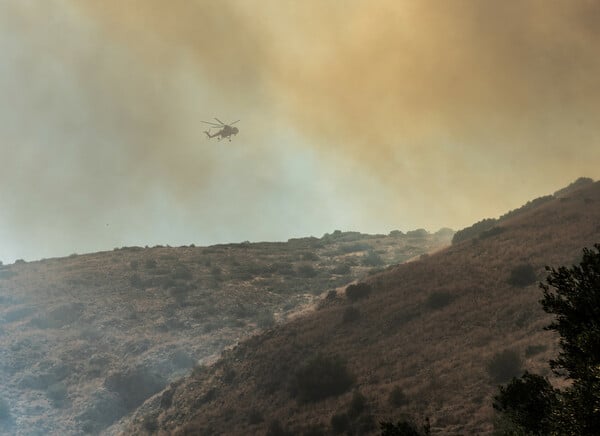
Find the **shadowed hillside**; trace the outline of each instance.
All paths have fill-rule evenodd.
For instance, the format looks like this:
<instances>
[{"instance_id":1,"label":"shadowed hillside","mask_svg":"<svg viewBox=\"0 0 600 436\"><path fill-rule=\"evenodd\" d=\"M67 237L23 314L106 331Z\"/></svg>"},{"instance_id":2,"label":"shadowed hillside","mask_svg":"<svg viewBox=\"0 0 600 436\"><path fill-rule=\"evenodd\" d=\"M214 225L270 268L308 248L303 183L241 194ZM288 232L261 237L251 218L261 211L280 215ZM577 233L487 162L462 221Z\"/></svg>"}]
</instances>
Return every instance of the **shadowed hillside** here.
<instances>
[{"instance_id":1,"label":"shadowed hillside","mask_svg":"<svg viewBox=\"0 0 600 436\"><path fill-rule=\"evenodd\" d=\"M527 369L550 376L546 363L556 350L556 338L542 329L550 320L537 303L541 295L536 282L545 278L544 266L578 263L582 248L600 241L600 183L587 183L500 220L492 233L458 242L446 249L366 278L365 285L323 300L316 311L243 342L227 352L214 365L196 368L192 376L175 384L145 404L129 430L137 433L180 434L290 434L307 435L330 434L368 434L376 431L378 421L411 417L418 422L429 416L433 434L491 434L493 421L492 400L498 385Z\"/></svg>"},{"instance_id":2,"label":"shadowed hillside","mask_svg":"<svg viewBox=\"0 0 600 436\"><path fill-rule=\"evenodd\" d=\"M21 434L68 434L97 433L137 408L150 396L160 391L200 362L205 362L239 340L311 308L318 295L385 267L449 244L452 232L405 234L397 231L388 236L335 231L320 238L293 239L285 243L247 243L197 247L129 247L107 252L28 262L21 261L0 268L0 433Z\"/></svg>"}]
</instances>

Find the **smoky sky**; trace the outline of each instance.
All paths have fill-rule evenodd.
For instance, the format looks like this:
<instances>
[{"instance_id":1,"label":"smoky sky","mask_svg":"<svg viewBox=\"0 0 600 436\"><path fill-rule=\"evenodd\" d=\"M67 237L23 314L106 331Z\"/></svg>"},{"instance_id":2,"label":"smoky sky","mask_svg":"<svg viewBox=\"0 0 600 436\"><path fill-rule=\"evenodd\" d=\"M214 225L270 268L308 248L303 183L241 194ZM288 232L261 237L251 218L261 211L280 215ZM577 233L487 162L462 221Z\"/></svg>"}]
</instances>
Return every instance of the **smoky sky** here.
<instances>
[{"instance_id":1,"label":"smoky sky","mask_svg":"<svg viewBox=\"0 0 600 436\"><path fill-rule=\"evenodd\" d=\"M35 258L133 245L205 243L273 239L322 234L335 228L385 232L395 229L459 227L488 216L496 216L535 197L549 193L581 176L598 177L600 108L600 3L593 1L522 1L518 2L448 1L251 1L133 0L127 1L11 0L0 3L0 91L0 143L3 165L0 180L0 259ZM227 122L240 118L240 135L230 143L207 142L201 121L217 116Z\"/></svg>"}]
</instances>

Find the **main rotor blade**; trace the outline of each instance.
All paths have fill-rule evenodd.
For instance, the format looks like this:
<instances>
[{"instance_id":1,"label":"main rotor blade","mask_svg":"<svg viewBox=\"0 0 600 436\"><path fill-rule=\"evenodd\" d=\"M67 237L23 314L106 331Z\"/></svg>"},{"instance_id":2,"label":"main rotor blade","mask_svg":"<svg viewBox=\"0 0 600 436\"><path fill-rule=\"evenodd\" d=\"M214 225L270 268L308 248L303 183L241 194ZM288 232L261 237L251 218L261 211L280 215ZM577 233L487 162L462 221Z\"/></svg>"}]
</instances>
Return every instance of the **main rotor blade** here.
<instances>
[{"instance_id":1,"label":"main rotor blade","mask_svg":"<svg viewBox=\"0 0 600 436\"><path fill-rule=\"evenodd\" d=\"M215 123L203 121L201 119L201 122L208 124L214 127L223 127L220 125Z\"/></svg>"},{"instance_id":2,"label":"main rotor blade","mask_svg":"<svg viewBox=\"0 0 600 436\"><path fill-rule=\"evenodd\" d=\"M230 126L240 121L241 120L237 120L229 124Z\"/></svg>"},{"instance_id":3,"label":"main rotor blade","mask_svg":"<svg viewBox=\"0 0 600 436\"><path fill-rule=\"evenodd\" d=\"M215 121L216 119L221 125L225 125L226 124L222 122L222 121L215 117Z\"/></svg>"}]
</instances>

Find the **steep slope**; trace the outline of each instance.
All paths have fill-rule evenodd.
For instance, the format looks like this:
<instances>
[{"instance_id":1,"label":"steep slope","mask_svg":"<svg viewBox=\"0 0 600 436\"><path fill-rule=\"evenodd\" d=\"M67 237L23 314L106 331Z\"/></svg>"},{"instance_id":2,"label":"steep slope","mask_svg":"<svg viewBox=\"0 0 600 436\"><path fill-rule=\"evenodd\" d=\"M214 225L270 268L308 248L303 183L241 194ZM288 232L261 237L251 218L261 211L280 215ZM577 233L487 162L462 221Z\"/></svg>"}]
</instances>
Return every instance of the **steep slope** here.
<instances>
[{"instance_id":1,"label":"steep slope","mask_svg":"<svg viewBox=\"0 0 600 436\"><path fill-rule=\"evenodd\" d=\"M146 399L189 371L196 363L206 361L237 341L311 307L318 295L392 263L404 260L448 244L453 233L447 231L432 235L421 232L412 236L396 232L391 236L336 231L321 238L294 239L284 243L231 244L208 247L129 247L106 252L0 266L0 433L19 434L66 434L97 433L138 407Z\"/></svg>"},{"instance_id":2,"label":"steep slope","mask_svg":"<svg viewBox=\"0 0 600 436\"><path fill-rule=\"evenodd\" d=\"M175 384L146 404L142 412L138 413L128 432L168 434L265 434L270 427L270 434L330 434L350 431L359 434L373 433L379 420L411 416L418 420L429 416L433 434L491 434L493 415L491 401L497 385L522 369L515 357L522 359L522 368L550 375L545 362L556 352L555 337L541 329L550 321L538 304L540 292L535 281L545 279L544 265L572 264L579 260L582 248L600 241L600 183L595 182L558 198L552 198L502 221L497 230L459 243L417 261L400 265L366 279L373 289L369 297L352 302L342 295L324 300L317 311L243 342L223 355L215 365L197 368L191 377Z\"/></svg>"}]
</instances>

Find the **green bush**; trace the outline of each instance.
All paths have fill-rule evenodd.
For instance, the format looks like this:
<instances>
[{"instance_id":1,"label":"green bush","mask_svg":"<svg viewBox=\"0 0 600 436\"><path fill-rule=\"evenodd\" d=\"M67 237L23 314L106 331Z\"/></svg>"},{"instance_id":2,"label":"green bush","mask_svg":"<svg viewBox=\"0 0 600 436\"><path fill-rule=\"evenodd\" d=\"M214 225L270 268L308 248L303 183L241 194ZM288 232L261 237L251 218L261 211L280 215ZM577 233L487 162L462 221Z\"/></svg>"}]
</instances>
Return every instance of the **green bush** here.
<instances>
[{"instance_id":1,"label":"green bush","mask_svg":"<svg viewBox=\"0 0 600 436\"><path fill-rule=\"evenodd\" d=\"M488 373L493 381L497 383L503 383L511 379L511 378L520 376L523 372L522 367L522 359L516 351L512 350L503 350L503 351L496 353L490 361L487 367Z\"/></svg>"},{"instance_id":2,"label":"green bush","mask_svg":"<svg viewBox=\"0 0 600 436\"><path fill-rule=\"evenodd\" d=\"M299 402L315 402L331 396L336 396L345 392L353 385L354 381L352 376L348 371L343 361L337 357L326 357L321 355L317 355L297 370L292 381L292 394L296 396Z\"/></svg>"},{"instance_id":3,"label":"green bush","mask_svg":"<svg viewBox=\"0 0 600 436\"><path fill-rule=\"evenodd\" d=\"M348 299L354 302L360 299L367 298L370 294L372 290L371 286L367 283L361 282L362 283L352 284L346 288L345 293Z\"/></svg>"},{"instance_id":4,"label":"green bush","mask_svg":"<svg viewBox=\"0 0 600 436\"><path fill-rule=\"evenodd\" d=\"M522 264L517 266L512 269L508 281L509 284L516 287L525 287L536 282L537 278L536 275L535 270L532 265L528 264Z\"/></svg>"}]
</instances>

